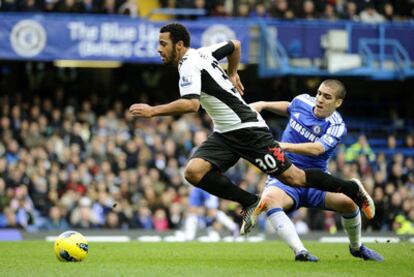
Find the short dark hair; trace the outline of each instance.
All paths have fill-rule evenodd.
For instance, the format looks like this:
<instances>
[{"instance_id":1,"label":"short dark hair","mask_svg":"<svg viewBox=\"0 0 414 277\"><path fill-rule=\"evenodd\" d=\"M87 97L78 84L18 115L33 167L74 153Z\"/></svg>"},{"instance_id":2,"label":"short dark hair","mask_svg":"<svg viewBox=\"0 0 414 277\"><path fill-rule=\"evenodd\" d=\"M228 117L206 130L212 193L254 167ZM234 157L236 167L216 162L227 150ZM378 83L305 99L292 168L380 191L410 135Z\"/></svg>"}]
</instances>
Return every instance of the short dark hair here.
<instances>
[{"instance_id":1,"label":"short dark hair","mask_svg":"<svg viewBox=\"0 0 414 277\"><path fill-rule=\"evenodd\" d=\"M327 86L331 87L335 89L336 97L339 99L344 99L346 95L346 91L345 87L341 81L334 79L329 79L325 80L321 83Z\"/></svg>"},{"instance_id":2,"label":"short dark hair","mask_svg":"<svg viewBox=\"0 0 414 277\"><path fill-rule=\"evenodd\" d=\"M160 32L161 33L169 32L170 33L170 37L173 43L175 44L179 41L183 41L184 46L188 48L189 46L190 48L190 35L186 27L183 25L179 23L172 23L161 27Z\"/></svg>"}]
</instances>

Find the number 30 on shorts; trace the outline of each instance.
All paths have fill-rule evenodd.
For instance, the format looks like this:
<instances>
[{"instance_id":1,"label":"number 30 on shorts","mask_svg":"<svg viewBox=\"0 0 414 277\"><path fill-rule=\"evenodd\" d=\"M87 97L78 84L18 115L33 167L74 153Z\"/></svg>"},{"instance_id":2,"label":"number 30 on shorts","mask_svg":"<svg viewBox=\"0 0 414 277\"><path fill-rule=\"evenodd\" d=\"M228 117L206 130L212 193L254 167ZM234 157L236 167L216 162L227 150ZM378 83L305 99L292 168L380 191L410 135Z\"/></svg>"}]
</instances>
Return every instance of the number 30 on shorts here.
<instances>
[{"instance_id":1,"label":"number 30 on shorts","mask_svg":"<svg viewBox=\"0 0 414 277\"><path fill-rule=\"evenodd\" d=\"M257 166L261 169L266 172L273 172L277 170L278 169L277 164L277 162L273 156L269 154L266 154L263 159L257 158L255 161Z\"/></svg>"}]
</instances>

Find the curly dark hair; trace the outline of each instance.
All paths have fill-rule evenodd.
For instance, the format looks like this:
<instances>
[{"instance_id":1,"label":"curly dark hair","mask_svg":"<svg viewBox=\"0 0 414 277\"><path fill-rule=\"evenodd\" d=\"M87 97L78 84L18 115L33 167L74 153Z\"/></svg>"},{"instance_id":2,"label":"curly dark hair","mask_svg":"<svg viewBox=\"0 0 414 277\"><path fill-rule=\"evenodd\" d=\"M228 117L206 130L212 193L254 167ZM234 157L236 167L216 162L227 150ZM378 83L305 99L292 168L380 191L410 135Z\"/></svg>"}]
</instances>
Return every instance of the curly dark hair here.
<instances>
[{"instance_id":1,"label":"curly dark hair","mask_svg":"<svg viewBox=\"0 0 414 277\"><path fill-rule=\"evenodd\" d=\"M183 25L179 23L172 23L161 27L160 32L161 33L169 32L170 33L170 37L173 43L175 44L179 41L183 41L184 46L188 48L189 46L190 48L190 35L186 27Z\"/></svg>"}]
</instances>

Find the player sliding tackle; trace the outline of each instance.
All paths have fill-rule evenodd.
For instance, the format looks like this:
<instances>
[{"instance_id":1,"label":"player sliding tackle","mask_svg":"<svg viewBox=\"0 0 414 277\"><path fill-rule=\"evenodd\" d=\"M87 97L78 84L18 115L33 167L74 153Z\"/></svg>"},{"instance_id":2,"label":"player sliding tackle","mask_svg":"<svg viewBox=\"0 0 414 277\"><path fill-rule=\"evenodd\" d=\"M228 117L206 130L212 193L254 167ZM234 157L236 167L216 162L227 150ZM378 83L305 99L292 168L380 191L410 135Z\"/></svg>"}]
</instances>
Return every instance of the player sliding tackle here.
<instances>
[{"instance_id":1,"label":"player sliding tackle","mask_svg":"<svg viewBox=\"0 0 414 277\"><path fill-rule=\"evenodd\" d=\"M341 192L350 197L370 219L374 216L375 208L372 200L359 181L351 181L339 179L320 170L310 169L302 170L293 165L285 155L279 144L274 140L267 125L261 116L242 99L241 95L244 89L240 81L237 71L240 59L240 42L235 40L216 44L209 47L197 49L190 48L190 34L184 25L173 23L162 27L160 30L158 51L164 64L170 64L178 66L179 74L179 87L181 98L164 105L151 106L143 103L133 104L128 111L133 116L146 118L197 112L201 105L211 117L214 124L214 131L208 138L193 154L185 168L185 178L192 184L218 197L238 202L244 208L243 226L242 230L245 234L252 226L254 222L253 212L259 203L258 197L239 188L227 177L223 173L237 162L240 158L244 158L258 167L265 173L274 177L286 184L296 187L311 187L326 191ZM228 61L228 74L221 68L218 61L226 57Z\"/></svg>"},{"instance_id":2,"label":"player sliding tackle","mask_svg":"<svg viewBox=\"0 0 414 277\"><path fill-rule=\"evenodd\" d=\"M326 171L329 160L338 144L346 133L345 123L336 109L341 106L346 94L343 84L337 80L324 80L319 87L315 98L307 94L303 94L296 97L290 102L257 102L249 105L259 112L266 110L284 116L289 116L289 122L285 129L279 146L286 152L286 156L297 166L302 169L315 168ZM306 261L317 262L318 258L309 253L300 240L293 224L285 212L289 213L301 207L316 208L326 210L331 210L341 213L343 226L348 235L350 243L349 249L352 255L367 260L383 261L383 256L361 244L361 218L359 209L350 198L341 193L324 192L319 189L287 186L274 177L270 176L267 181L261 199L259 207L253 214L253 222L257 214L266 209L268 219L280 238L291 247L295 254L295 259L299 261Z\"/></svg>"}]
</instances>

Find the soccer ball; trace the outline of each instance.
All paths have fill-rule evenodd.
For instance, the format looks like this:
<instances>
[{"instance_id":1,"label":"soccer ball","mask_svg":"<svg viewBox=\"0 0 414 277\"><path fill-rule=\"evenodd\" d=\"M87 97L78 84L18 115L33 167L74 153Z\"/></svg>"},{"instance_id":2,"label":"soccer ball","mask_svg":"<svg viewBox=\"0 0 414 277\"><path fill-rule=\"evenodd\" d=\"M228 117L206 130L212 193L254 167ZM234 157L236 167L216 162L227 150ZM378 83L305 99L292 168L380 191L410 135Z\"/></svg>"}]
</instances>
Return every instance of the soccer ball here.
<instances>
[{"instance_id":1,"label":"soccer ball","mask_svg":"<svg viewBox=\"0 0 414 277\"><path fill-rule=\"evenodd\" d=\"M57 258L61 261L76 262L83 261L86 257L88 253L88 244L86 239L83 235L78 232L74 231L67 231L59 235L54 244L54 251Z\"/></svg>"}]
</instances>

